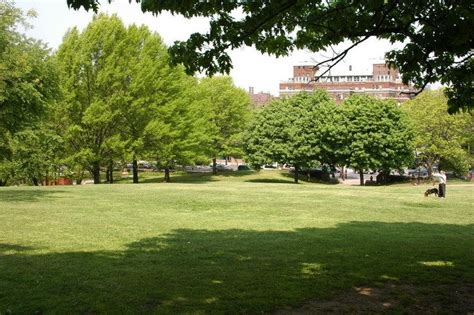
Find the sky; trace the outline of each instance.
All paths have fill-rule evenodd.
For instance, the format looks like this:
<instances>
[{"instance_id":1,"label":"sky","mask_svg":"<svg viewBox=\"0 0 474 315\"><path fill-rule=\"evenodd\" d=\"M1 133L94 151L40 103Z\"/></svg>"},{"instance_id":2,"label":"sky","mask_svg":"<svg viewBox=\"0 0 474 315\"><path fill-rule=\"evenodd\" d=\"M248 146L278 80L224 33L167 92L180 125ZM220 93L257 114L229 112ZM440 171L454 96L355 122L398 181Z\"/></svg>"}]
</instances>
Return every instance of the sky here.
<instances>
[{"instance_id":1,"label":"sky","mask_svg":"<svg viewBox=\"0 0 474 315\"><path fill-rule=\"evenodd\" d=\"M313 63L324 60L325 53L319 54L307 51L295 51L289 56L277 58L258 52L254 47L243 47L230 52L234 68L230 73L236 85L246 90L252 85L256 92L269 92L278 97L278 89L280 81L284 81L292 76L293 65ZM28 22L34 27L25 31L27 35L43 41L52 49L56 49L61 43L63 36L69 28L76 26L82 31L92 19L94 12L87 12L83 9L76 11L67 7L66 0L16 0L14 5L26 11L32 9L36 10L37 16ZM208 29L207 19L201 18L196 18L189 20L181 16L173 16L167 13L154 16L150 13L143 13L139 4L125 0L116 0L110 4L106 1L102 1L99 12L118 15L126 25L133 24L145 24L153 31L158 32L166 45L170 46L177 40L185 40L194 32L205 33ZM371 64L381 62L385 53L394 48L388 41L383 41L371 39L359 45L344 59L343 64L353 64L360 68L368 68ZM335 48L341 51L344 45Z\"/></svg>"}]
</instances>

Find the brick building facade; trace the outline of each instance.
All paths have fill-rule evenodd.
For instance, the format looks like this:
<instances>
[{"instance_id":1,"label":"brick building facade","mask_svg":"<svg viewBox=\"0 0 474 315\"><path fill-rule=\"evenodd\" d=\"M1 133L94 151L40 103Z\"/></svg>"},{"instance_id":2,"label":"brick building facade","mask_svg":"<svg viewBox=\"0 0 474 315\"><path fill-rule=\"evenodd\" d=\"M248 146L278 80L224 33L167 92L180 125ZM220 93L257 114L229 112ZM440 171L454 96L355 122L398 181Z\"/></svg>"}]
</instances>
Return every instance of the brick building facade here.
<instances>
[{"instance_id":1,"label":"brick building facade","mask_svg":"<svg viewBox=\"0 0 474 315\"><path fill-rule=\"evenodd\" d=\"M399 73L397 69L390 68L384 63L372 64L372 69L358 69L350 65L341 65L334 70L320 77L316 83L315 79L318 75L318 72L322 73L325 69L318 69L311 65L297 65L293 67L293 77L286 81L280 83L279 88L281 97L293 95L301 91L310 91L316 88L325 89L337 102L342 101L355 93L363 93L384 99L393 99L400 103L410 99L410 95L406 93L415 91L413 87L403 84Z\"/></svg>"},{"instance_id":2,"label":"brick building facade","mask_svg":"<svg viewBox=\"0 0 474 315\"><path fill-rule=\"evenodd\" d=\"M255 93L253 87L249 87L249 92L248 92L252 103L254 107L262 107L270 103L274 96L269 93L259 92L260 93Z\"/></svg>"}]
</instances>

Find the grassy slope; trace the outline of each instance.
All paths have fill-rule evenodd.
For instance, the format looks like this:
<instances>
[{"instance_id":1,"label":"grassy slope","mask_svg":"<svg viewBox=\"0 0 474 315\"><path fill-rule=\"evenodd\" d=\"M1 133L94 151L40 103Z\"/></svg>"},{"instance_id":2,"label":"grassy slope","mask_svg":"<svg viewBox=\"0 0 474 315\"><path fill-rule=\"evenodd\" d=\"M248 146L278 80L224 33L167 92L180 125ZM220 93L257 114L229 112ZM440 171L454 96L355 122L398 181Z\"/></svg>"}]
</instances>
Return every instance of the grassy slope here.
<instances>
[{"instance_id":1,"label":"grassy slope","mask_svg":"<svg viewBox=\"0 0 474 315\"><path fill-rule=\"evenodd\" d=\"M326 299L356 286L383 286L387 282L414 285L420 288L420 295L444 295L434 285L465 285L474 282L474 184L448 185L447 199L425 198L422 192L429 186L410 186L366 187L312 184L292 185L291 179L276 172L257 174L191 177L174 177L184 183L127 185L90 185L70 187L16 187L0 189L0 313L10 310L14 313L128 312L197 313L203 312L250 313L275 310L287 305L298 305L309 299ZM399 310L413 302L414 297L400 296ZM448 307L452 301L446 299L440 307Z\"/></svg>"}]
</instances>

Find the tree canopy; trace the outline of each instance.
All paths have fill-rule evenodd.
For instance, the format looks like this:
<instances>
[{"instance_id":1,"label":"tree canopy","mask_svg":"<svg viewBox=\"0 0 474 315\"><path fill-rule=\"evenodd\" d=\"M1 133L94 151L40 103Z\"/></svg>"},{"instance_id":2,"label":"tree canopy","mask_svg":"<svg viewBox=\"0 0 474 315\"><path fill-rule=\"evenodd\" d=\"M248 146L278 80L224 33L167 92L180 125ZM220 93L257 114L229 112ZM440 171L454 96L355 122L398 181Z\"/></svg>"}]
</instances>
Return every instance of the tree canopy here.
<instances>
[{"instance_id":1,"label":"tree canopy","mask_svg":"<svg viewBox=\"0 0 474 315\"><path fill-rule=\"evenodd\" d=\"M348 40L353 44L329 59L322 62L331 66L344 58L350 49L372 37L404 44L402 49L389 51L386 56L388 63L400 69L404 83L413 82L418 88L424 88L427 84L440 81L450 87L445 91L449 99L450 112L462 108L472 108L474 104L472 89L474 78L474 61L473 57L474 37L472 30L474 23L474 8L471 1L441 0L412 1L404 0L346 0L330 1L316 0L298 1L294 0L246 1L191 1L141 0L142 10L157 14L166 11L188 17L208 17L210 21L210 28L207 34L194 33L185 41L178 41L169 49L173 63L183 63L189 73L204 72L210 75L220 72L229 72L232 67L232 61L228 54L229 50L242 46L255 46L257 50L278 56L286 55L297 49L307 49L314 52L322 51ZM98 0L67 0L68 5L73 8L98 9Z\"/></svg>"},{"instance_id":2,"label":"tree canopy","mask_svg":"<svg viewBox=\"0 0 474 315\"><path fill-rule=\"evenodd\" d=\"M19 26L27 24L26 20L27 15L19 9L15 8L10 1L0 1L0 165L0 185L4 185L11 174L10 167L13 154L17 151L14 147L16 143L15 134L34 127L45 114L49 104L59 96L58 77L55 65L46 46L40 42L27 37L18 31Z\"/></svg>"},{"instance_id":3,"label":"tree canopy","mask_svg":"<svg viewBox=\"0 0 474 315\"><path fill-rule=\"evenodd\" d=\"M402 106L403 110L407 113L413 127L415 139L415 146L418 163L427 168L430 177L434 166L455 171L459 174L464 174L469 169L469 161L468 150L464 150L464 146L469 146L473 139L473 115L466 113L457 113L453 115L448 115L447 110L447 99L440 90L437 91L426 91L422 93Z\"/></svg>"},{"instance_id":4,"label":"tree canopy","mask_svg":"<svg viewBox=\"0 0 474 315\"><path fill-rule=\"evenodd\" d=\"M250 100L248 94L243 90L235 86L231 78L227 76L216 76L211 78L204 78L200 80L195 98L199 102L201 110L199 114L207 120L205 133L208 155L213 158L213 172L217 173L216 164L216 157L240 156L242 153L242 134L246 128L250 117Z\"/></svg>"},{"instance_id":5,"label":"tree canopy","mask_svg":"<svg viewBox=\"0 0 474 315\"><path fill-rule=\"evenodd\" d=\"M134 182L138 182L137 161L139 156L144 157L150 150L145 150L144 143L145 134L150 135L149 124L166 119L171 104L187 86L186 82L192 79L187 76L181 67L169 67L167 51L158 34L150 32L147 27L131 25L127 28L117 16L97 15L82 33L75 28L71 29L66 35L62 44L59 48L56 57L61 70L64 99L62 103L65 124L67 128L66 134L73 158L71 160L83 165L93 175L95 183L100 183L100 168L106 166L111 176L114 161L129 158L134 161ZM180 126L170 126L175 129Z\"/></svg>"},{"instance_id":6,"label":"tree canopy","mask_svg":"<svg viewBox=\"0 0 474 315\"><path fill-rule=\"evenodd\" d=\"M245 136L245 149L251 163L257 167L275 162L282 164L291 164L294 168L294 180L298 184L298 173L301 168L310 166L327 154L327 147L323 147L322 130L330 127L326 116L321 115L327 107L332 107L333 102L325 91L317 90L312 93L300 93L292 97L276 100L256 114Z\"/></svg>"},{"instance_id":7,"label":"tree canopy","mask_svg":"<svg viewBox=\"0 0 474 315\"><path fill-rule=\"evenodd\" d=\"M359 171L361 185L364 185L364 180L363 173L367 170L379 170L388 175L392 169L400 169L407 166L412 162L413 156L413 133L408 123L408 119L396 103L390 100L382 100L365 95L358 95L356 94L347 99L344 103L344 109L348 132L348 139L347 144L349 149L345 158L345 164L350 166Z\"/></svg>"}]
</instances>

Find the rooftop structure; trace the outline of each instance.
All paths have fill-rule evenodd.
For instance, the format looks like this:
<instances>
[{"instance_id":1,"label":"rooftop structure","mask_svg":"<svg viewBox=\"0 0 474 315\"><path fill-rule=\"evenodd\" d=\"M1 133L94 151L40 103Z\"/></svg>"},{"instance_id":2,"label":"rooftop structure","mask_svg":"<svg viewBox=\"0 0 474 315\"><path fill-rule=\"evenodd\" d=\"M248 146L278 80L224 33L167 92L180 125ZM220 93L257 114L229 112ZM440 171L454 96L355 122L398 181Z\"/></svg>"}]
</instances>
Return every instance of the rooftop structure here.
<instances>
[{"instance_id":1,"label":"rooftop structure","mask_svg":"<svg viewBox=\"0 0 474 315\"><path fill-rule=\"evenodd\" d=\"M312 65L297 65L293 66L293 77L280 83L279 89L281 97L293 95L301 91L311 91L317 88L327 90L330 95L337 101L342 101L355 93L363 93L384 99L393 99L400 103L410 99L411 95L409 93L414 91L413 87L403 84L398 69L390 68L384 63L372 64L372 69L359 67L352 65L340 64L321 76L321 74L325 72L325 68L319 69Z\"/></svg>"}]
</instances>

